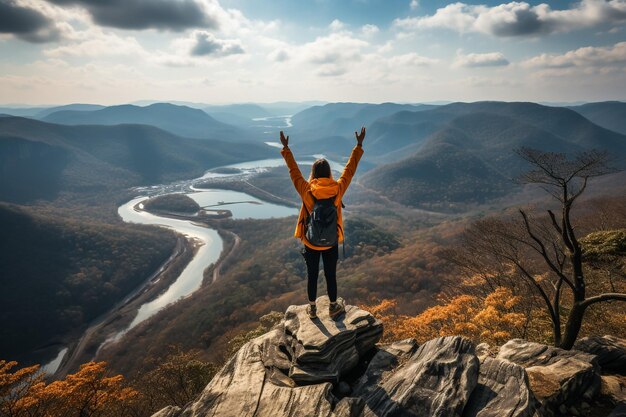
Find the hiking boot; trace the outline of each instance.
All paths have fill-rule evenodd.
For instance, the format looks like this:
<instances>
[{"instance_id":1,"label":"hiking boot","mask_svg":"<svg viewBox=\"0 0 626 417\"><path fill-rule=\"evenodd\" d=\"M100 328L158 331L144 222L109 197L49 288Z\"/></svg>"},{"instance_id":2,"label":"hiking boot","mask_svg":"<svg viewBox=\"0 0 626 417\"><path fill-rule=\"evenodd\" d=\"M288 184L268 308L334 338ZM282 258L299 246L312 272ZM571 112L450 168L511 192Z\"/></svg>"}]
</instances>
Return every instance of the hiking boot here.
<instances>
[{"instance_id":1,"label":"hiking boot","mask_svg":"<svg viewBox=\"0 0 626 417\"><path fill-rule=\"evenodd\" d=\"M335 319L340 315L345 312L345 308L343 302L343 301L338 299L336 303L331 303L329 307L329 314L330 318L334 320Z\"/></svg>"},{"instance_id":2,"label":"hiking boot","mask_svg":"<svg viewBox=\"0 0 626 417\"><path fill-rule=\"evenodd\" d=\"M306 311L310 319L312 319L312 320L317 318L316 309L316 305L312 305L311 304L307 305Z\"/></svg>"}]
</instances>

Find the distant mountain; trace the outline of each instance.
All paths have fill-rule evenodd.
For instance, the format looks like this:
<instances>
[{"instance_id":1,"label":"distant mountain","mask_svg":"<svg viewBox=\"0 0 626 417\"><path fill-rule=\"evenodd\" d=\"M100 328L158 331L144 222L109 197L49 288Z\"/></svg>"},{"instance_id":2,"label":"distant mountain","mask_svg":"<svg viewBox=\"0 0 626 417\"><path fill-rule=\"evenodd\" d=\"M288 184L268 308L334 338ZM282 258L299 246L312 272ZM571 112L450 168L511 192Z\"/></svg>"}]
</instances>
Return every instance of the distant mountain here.
<instances>
[{"instance_id":1,"label":"distant mountain","mask_svg":"<svg viewBox=\"0 0 626 417\"><path fill-rule=\"evenodd\" d=\"M328 135L344 135L363 125L369 126L374 120L405 110L412 111L417 111L430 109L436 106L387 103L378 104L358 103L331 103L321 106L315 106L302 111L294 115L291 121L295 129L299 131L303 131L313 138L317 135L323 136Z\"/></svg>"},{"instance_id":2,"label":"distant mountain","mask_svg":"<svg viewBox=\"0 0 626 417\"><path fill-rule=\"evenodd\" d=\"M182 138L152 126L140 125L96 126L62 126L24 118L7 117L0 120L0 200L20 202L54 198L60 191L79 193L116 189L142 184L146 184L191 177L202 174L205 170L216 166L269 156L274 154L267 146L248 143L233 144L225 141L206 139L202 140Z\"/></svg>"},{"instance_id":3,"label":"distant mountain","mask_svg":"<svg viewBox=\"0 0 626 417\"><path fill-rule=\"evenodd\" d=\"M254 104L233 104L229 105L210 105L202 109L211 116L214 113L221 113L232 114L241 117L250 119L264 117L271 117L276 115L260 105Z\"/></svg>"},{"instance_id":4,"label":"distant mountain","mask_svg":"<svg viewBox=\"0 0 626 417\"><path fill-rule=\"evenodd\" d=\"M46 122L69 125L107 125L130 124L144 124L154 126L183 137L220 139L230 141L246 140L248 133L241 129L219 122L201 110L183 106L178 106L166 103L158 103L143 107L128 105L123 105L107 107L100 110L90 111L84 111L66 110L53 113L41 119Z\"/></svg>"},{"instance_id":5,"label":"distant mountain","mask_svg":"<svg viewBox=\"0 0 626 417\"><path fill-rule=\"evenodd\" d=\"M456 210L469 203L479 204L512 191L515 186L511 180L528 167L513 151L523 145L548 151L571 153L586 149L597 148L609 151L618 166L623 166L626 155L626 137L596 125L572 110L524 103L480 102L476 103L456 103L421 112L401 112L375 122L368 133L367 150L375 155L387 154L385 159L395 161L381 165L364 175L362 182L394 200L417 207L439 210Z\"/></svg>"},{"instance_id":6,"label":"distant mountain","mask_svg":"<svg viewBox=\"0 0 626 417\"><path fill-rule=\"evenodd\" d=\"M292 115L296 114L310 107L314 106L318 106L326 104L326 102L316 101L294 102L286 102L282 101L284 102L259 103L259 105L271 112L279 116Z\"/></svg>"},{"instance_id":7,"label":"distant mountain","mask_svg":"<svg viewBox=\"0 0 626 417\"><path fill-rule=\"evenodd\" d=\"M18 107L0 107L0 114L15 116L24 117L35 117L35 115L47 109L46 107L30 107L26 108Z\"/></svg>"},{"instance_id":8,"label":"distant mountain","mask_svg":"<svg viewBox=\"0 0 626 417\"><path fill-rule=\"evenodd\" d=\"M100 110L105 108L105 106L93 104L83 104L78 103L74 104L70 104L61 106L50 107L40 111L34 115L35 118L42 119L53 113L61 111L89 111Z\"/></svg>"},{"instance_id":9,"label":"distant mountain","mask_svg":"<svg viewBox=\"0 0 626 417\"><path fill-rule=\"evenodd\" d=\"M596 124L603 127L622 134L626 134L626 102L611 101L607 102L590 103L579 106L573 106L569 108L579 113Z\"/></svg>"}]
</instances>

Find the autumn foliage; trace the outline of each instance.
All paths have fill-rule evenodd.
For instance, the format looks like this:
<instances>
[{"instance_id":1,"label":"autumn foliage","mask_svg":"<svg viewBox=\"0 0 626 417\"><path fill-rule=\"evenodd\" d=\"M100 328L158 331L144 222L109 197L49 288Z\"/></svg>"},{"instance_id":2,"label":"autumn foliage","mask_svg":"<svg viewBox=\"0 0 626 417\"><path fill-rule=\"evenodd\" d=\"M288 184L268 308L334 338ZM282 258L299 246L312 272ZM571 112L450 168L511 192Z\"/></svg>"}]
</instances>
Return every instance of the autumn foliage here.
<instances>
[{"instance_id":1,"label":"autumn foliage","mask_svg":"<svg viewBox=\"0 0 626 417\"><path fill-rule=\"evenodd\" d=\"M478 342L487 342L493 344L501 344L512 337L521 336L526 320L526 315L516 310L520 302L520 297L514 296L509 288L499 287L483 299L478 296L464 294L456 296L440 305L434 306L415 316L400 315L395 313L396 301L387 299L372 305L362 307L383 321L385 331L382 342L389 342L409 338L416 338L420 343L439 336L456 335L461 335Z\"/></svg>"},{"instance_id":2,"label":"autumn foliage","mask_svg":"<svg viewBox=\"0 0 626 417\"><path fill-rule=\"evenodd\" d=\"M138 395L137 391L125 385L123 375L107 376L106 362L90 362L82 365L77 373L68 375L65 379L48 383L44 380L44 376L37 365L12 371L17 366L17 362L0 360L0 416L5 417L39 416L44 417L55 417L59 416L70 417L103 417L127 415L131 415L128 407Z\"/></svg>"}]
</instances>

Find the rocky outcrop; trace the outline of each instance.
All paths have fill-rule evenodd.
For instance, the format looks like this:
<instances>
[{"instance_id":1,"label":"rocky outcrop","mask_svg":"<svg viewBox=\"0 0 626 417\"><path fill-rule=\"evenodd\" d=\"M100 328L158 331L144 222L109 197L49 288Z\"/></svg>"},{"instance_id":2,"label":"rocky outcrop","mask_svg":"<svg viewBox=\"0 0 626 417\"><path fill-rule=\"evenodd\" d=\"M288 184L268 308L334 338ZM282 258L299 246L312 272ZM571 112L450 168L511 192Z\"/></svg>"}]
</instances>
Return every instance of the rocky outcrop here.
<instances>
[{"instance_id":1,"label":"rocky outcrop","mask_svg":"<svg viewBox=\"0 0 626 417\"><path fill-rule=\"evenodd\" d=\"M557 410L563 414L580 415L599 391L600 387L599 369L595 356L575 350L568 351L561 349L518 339L514 339L509 341L500 348L497 358L507 360L524 367L529 378L531 389L542 405L541 409L544 414L551 415Z\"/></svg>"},{"instance_id":2,"label":"rocky outcrop","mask_svg":"<svg viewBox=\"0 0 626 417\"><path fill-rule=\"evenodd\" d=\"M485 355L481 358L478 382L463 413L463 417L498 417L502 416L517 417L531 417L538 416L538 405L533 394L530 389L527 375L521 366L505 360L490 357Z\"/></svg>"},{"instance_id":3,"label":"rocky outcrop","mask_svg":"<svg viewBox=\"0 0 626 417\"><path fill-rule=\"evenodd\" d=\"M598 363L601 367L603 373L614 373L626 375L626 339L606 335L606 336L585 337L576 342L574 348L580 351L595 355Z\"/></svg>"},{"instance_id":4,"label":"rocky outcrop","mask_svg":"<svg viewBox=\"0 0 626 417\"><path fill-rule=\"evenodd\" d=\"M167 407L152 417L206 417L210 416L263 417L399 417L408 416L473 417L511 417L578 416L587 415L594 396L600 391L619 403L624 388L622 376L600 378L598 362L595 355L574 350L567 351L517 339L511 340L497 350L483 344L477 350L472 342L460 336L440 337L419 345L413 338L382 346L375 346L382 333L382 324L367 312L354 306L346 306L346 312L335 321L328 317L328 299L324 297L318 299L319 319L312 320L306 315L305 306L290 306L282 321L274 329L244 345L219 371L197 399L183 408ZM606 363L613 363L620 355L611 350Z\"/></svg>"},{"instance_id":5,"label":"rocky outcrop","mask_svg":"<svg viewBox=\"0 0 626 417\"><path fill-rule=\"evenodd\" d=\"M414 353L407 356L406 361L386 378L380 378L373 388L364 383L355 391L355 395L364 398L366 404L363 415L367 417L382 416L460 416L477 382L479 363L474 353L474 346L470 341L458 336L432 339L416 349Z\"/></svg>"},{"instance_id":6,"label":"rocky outcrop","mask_svg":"<svg viewBox=\"0 0 626 417\"><path fill-rule=\"evenodd\" d=\"M307 314L305 305L297 306L290 306L285 313L284 328L286 345L282 346L287 349L288 356L293 360L288 372L289 377L299 384L308 384L329 381L338 381L340 376L357 365L360 359L366 352L370 351L382 335L382 323L374 318L371 314L355 306L347 305L345 314L337 321L331 319L328 314L329 300L325 295L317 300L318 318L312 321Z\"/></svg>"}]
</instances>

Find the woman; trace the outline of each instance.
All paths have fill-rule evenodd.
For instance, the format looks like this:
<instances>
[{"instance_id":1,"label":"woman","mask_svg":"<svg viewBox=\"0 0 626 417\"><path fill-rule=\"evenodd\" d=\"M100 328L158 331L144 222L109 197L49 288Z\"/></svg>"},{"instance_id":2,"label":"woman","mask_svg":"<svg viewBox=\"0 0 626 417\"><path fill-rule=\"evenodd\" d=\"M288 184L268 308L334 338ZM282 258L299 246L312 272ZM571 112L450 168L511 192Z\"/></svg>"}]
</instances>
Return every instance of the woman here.
<instances>
[{"instance_id":1,"label":"woman","mask_svg":"<svg viewBox=\"0 0 626 417\"><path fill-rule=\"evenodd\" d=\"M289 169L289 173L296 190L302 199L302 203L295 231L294 236L301 239L304 245L303 252L307 267L308 284L307 288L309 304L306 311L311 319L317 318L316 297L320 255L323 261L328 294L330 300L329 315L333 320L346 310L342 302L337 302L336 267L338 256L338 243L343 242L343 228L341 210L341 201L355 173L359 161L363 153L362 145L366 131L363 126L360 133L355 132L357 144L353 149L343 172L338 180L333 179L329 163L324 159L317 159L312 166L309 181L304 179L294 158L288 146L289 136L285 137L281 130L280 135L280 140L283 146L281 153L284 158ZM305 231L308 214L312 211L316 200L327 199L333 197L337 213L337 243L332 246L315 246L307 240Z\"/></svg>"}]
</instances>

